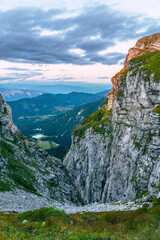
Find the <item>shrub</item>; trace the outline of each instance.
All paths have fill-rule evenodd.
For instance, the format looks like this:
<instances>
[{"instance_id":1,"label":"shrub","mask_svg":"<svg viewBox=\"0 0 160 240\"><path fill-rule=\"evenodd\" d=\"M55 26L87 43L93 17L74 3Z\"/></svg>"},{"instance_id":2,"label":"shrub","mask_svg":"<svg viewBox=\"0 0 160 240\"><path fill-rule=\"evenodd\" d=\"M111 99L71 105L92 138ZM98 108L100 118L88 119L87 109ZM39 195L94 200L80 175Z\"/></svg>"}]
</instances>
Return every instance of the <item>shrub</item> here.
<instances>
[{"instance_id":1,"label":"shrub","mask_svg":"<svg viewBox=\"0 0 160 240\"><path fill-rule=\"evenodd\" d=\"M0 181L0 192L4 192L9 191L11 190L10 185L10 184L1 180Z\"/></svg>"}]
</instances>

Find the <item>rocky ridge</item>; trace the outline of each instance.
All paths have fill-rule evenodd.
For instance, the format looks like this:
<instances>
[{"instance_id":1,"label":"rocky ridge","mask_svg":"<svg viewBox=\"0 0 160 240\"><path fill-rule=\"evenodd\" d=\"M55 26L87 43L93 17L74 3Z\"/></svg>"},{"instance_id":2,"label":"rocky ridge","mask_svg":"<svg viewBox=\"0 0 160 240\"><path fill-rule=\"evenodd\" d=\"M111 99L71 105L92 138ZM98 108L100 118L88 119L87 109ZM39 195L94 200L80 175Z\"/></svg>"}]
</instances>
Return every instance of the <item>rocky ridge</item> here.
<instances>
[{"instance_id":1,"label":"rocky ridge","mask_svg":"<svg viewBox=\"0 0 160 240\"><path fill-rule=\"evenodd\" d=\"M64 161L65 164L82 197L86 203L128 201L133 199L142 198L146 201L151 199L159 194L160 184L160 137L159 133L160 129L160 96L160 33L140 39L132 50L130 50L124 67L112 80L113 87L110 94L110 100L103 108L85 119L82 123L73 133L72 145L70 150Z\"/></svg>"},{"instance_id":2,"label":"rocky ridge","mask_svg":"<svg viewBox=\"0 0 160 240\"><path fill-rule=\"evenodd\" d=\"M23 196L27 195L28 200L30 195L31 199L35 196L34 198L37 199L37 205L41 198L42 202L52 201L67 202L72 202L78 204L81 202L80 197L67 171L60 160L50 156L47 153L37 146L35 142L31 139L24 137L13 123L12 120L11 108L7 105L4 99L0 93L0 174L0 192L2 192L6 199L10 199L8 194L12 194L17 197L23 195ZM11 202L11 207L17 203ZM21 202L22 206L19 208L23 208L23 202ZM1 205L1 199L0 201L0 207ZM45 198L45 201L42 199Z\"/></svg>"},{"instance_id":3,"label":"rocky ridge","mask_svg":"<svg viewBox=\"0 0 160 240\"><path fill-rule=\"evenodd\" d=\"M125 61L124 66L125 67L129 66L128 65L128 62L132 59L138 56L140 56L149 53L157 51L160 51L160 33L157 33L152 35L144 37L138 40L134 47L129 49L128 54Z\"/></svg>"}]
</instances>

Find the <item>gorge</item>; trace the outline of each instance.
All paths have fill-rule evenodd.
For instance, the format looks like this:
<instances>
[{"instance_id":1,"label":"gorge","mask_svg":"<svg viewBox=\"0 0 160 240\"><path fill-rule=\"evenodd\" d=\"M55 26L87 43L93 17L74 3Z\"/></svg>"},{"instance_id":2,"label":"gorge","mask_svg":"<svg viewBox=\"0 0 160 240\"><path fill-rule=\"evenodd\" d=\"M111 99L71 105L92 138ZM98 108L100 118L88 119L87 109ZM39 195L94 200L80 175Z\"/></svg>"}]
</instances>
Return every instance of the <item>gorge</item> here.
<instances>
[{"instance_id":1,"label":"gorge","mask_svg":"<svg viewBox=\"0 0 160 240\"><path fill-rule=\"evenodd\" d=\"M97 202L102 203L106 203L125 202L141 198L145 202L159 196L160 184L160 136L159 132L160 128L160 33L158 33L141 39L136 44L134 48L130 49L124 64L124 68L112 78L112 89L109 96L109 100L96 112L84 119L81 125L74 130L72 136L72 144L69 152L63 162L53 157L49 156L46 152L39 148L33 140L23 136L12 121L11 110L0 93L0 172L1 170L0 182L1 196L9 197L8 193L12 193L16 196L21 196L27 194L27 197L35 195L38 203L43 198L47 201L58 201L62 203L70 203L78 205L83 204L88 204ZM34 208L42 206L36 204Z\"/></svg>"}]
</instances>

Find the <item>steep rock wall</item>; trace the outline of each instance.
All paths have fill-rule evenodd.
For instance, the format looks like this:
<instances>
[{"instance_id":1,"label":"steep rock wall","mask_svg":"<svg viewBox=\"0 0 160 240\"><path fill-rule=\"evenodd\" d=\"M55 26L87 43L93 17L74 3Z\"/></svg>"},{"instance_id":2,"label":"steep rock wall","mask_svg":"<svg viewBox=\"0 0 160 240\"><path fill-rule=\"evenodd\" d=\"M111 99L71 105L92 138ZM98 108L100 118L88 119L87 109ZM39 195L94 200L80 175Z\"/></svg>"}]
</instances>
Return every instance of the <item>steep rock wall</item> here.
<instances>
[{"instance_id":1,"label":"steep rock wall","mask_svg":"<svg viewBox=\"0 0 160 240\"><path fill-rule=\"evenodd\" d=\"M127 64L127 68L124 68L118 75L118 85L113 86L114 94L112 97L112 104L109 100L110 107L106 104L104 107L106 114L102 114L101 118L98 119L99 113L97 112L96 117L92 115L78 128L73 132L73 140L71 148L64 162L71 176L79 190L83 199L88 203L99 201L104 202L108 202L125 201L144 196L152 197L159 193L160 183L160 120L159 116L160 92L160 52L153 52L130 60ZM112 107L112 115L105 121L106 117L109 113Z\"/></svg>"},{"instance_id":2,"label":"steep rock wall","mask_svg":"<svg viewBox=\"0 0 160 240\"><path fill-rule=\"evenodd\" d=\"M12 139L15 134L19 132L17 128L13 123L12 120L12 116L11 109L7 104L4 99L1 93L0 94L0 137L5 137L10 138Z\"/></svg>"}]
</instances>

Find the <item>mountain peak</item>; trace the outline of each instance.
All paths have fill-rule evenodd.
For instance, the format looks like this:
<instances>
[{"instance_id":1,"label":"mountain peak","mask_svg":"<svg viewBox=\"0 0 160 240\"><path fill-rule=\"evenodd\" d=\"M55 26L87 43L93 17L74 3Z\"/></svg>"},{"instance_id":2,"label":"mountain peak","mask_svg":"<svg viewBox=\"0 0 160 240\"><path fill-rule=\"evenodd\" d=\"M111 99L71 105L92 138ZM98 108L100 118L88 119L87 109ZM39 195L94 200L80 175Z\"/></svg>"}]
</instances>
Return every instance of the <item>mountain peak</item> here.
<instances>
[{"instance_id":1,"label":"mountain peak","mask_svg":"<svg viewBox=\"0 0 160 240\"><path fill-rule=\"evenodd\" d=\"M127 63L132 59L138 56L140 56L144 54L156 51L160 51L160 33L158 33L148 36L146 36L142 38L137 41L134 47L129 49L128 54L125 61L124 66L125 67L127 67Z\"/></svg>"},{"instance_id":2,"label":"mountain peak","mask_svg":"<svg viewBox=\"0 0 160 240\"><path fill-rule=\"evenodd\" d=\"M130 48L127 55L125 60L123 69L114 76L113 76L111 80L112 84L112 88L111 91L109 95L109 99L107 107L108 111L109 110L112 108L113 102L115 96L115 92L117 92L119 87L120 79L120 78L128 69L128 62L132 59L136 57L151 53L153 52L160 51L160 33L158 33L148 36L146 36L138 40L133 48Z\"/></svg>"}]
</instances>

